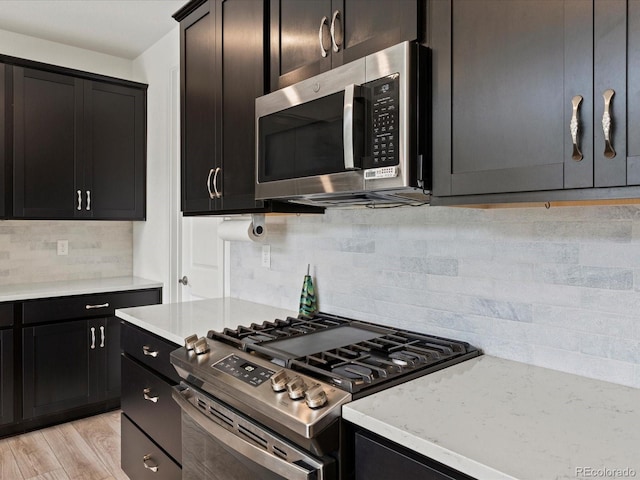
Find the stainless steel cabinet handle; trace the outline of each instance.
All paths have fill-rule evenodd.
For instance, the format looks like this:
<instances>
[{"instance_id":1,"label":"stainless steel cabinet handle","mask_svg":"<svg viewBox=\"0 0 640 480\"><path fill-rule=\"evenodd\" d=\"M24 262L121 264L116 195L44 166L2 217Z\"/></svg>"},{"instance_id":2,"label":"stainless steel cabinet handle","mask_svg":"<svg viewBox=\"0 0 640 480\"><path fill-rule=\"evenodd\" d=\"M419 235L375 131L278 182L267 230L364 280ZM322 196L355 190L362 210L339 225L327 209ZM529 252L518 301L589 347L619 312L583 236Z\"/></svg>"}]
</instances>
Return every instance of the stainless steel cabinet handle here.
<instances>
[{"instance_id":1,"label":"stainless steel cabinet handle","mask_svg":"<svg viewBox=\"0 0 640 480\"><path fill-rule=\"evenodd\" d=\"M186 275L181 278L178 279L178 283L184 285L182 286L187 286L188 284L188 278Z\"/></svg>"},{"instance_id":2,"label":"stainless steel cabinet handle","mask_svg":"<svg viewBox=\"0 0 640 480\"><path fill-rule=\"evenodd\" d=\"M605 141L605 145L604 156L607 158L614 158L616 154L611 142L611 131L612 121L610 113L610 108L611 100L615 93L615 91L611 89L607 89L603 94L604 102L604 111L602 119L602 123Z\"/></svg>"},{"instance_id":3,"label":"stainless steel cabinet handle","mask_svg":"<svg viewBox=\"0 0 640 480\"><path fill-rule=\"evenodd\" d=\"M573 147L572 160L579 161L583 159L583 155L579 149L578 140L579 124L578 117L578 113L579 107L584 97L577 95L572 98L572 105L573 109L572 116L570 124L570 131L573 143Z\"/></svg>"},{"instance_id":4,"label":"stainless steel cabinet handle","mask_svg":"<svg viewBox=\"0 0 640 480\"><path fill-rule=\"evenodd\" d=\"M95 349L95 327L91 327L90 329L91 333L91 344L90 348L93 349Z\"/></svg>"},{"instance_id":5,"label":"stainless steel cabinet handle","mask_svg":"<svg viewBox=\"0 0 640 480\"><path fill-rule=\"evenodd\" d=\"M211 176L213 175L214 171L214 169L210 169L207 179L207 188L210 198L214 200L215 196L211 189Z\"/></svg>"},{"instance_id":6,"label":"stainless steel cabinet handle","mask_svg":"<svg viewBox=\"0 0 640 480\"><path fill-rule=\"evenodd\" d=\"M100 348L104 348L105 346L105 328L104 326L100 326L101 338Z\"/></svg>"},{"instance_id":7,"label":"stainless steel cabinet handle","mask_svg":"<svg viewBox=\"0 0 640 480\"><path fill-rule=\"evenodd\" d=\"M151 389L149 388L145 388L143 391L143 393L144 399L154 403L157 403L159 398L159 396L150 396Z\"/></svg>"},{"instance_id":8,"label":"stainless steel cabinet handle","mask_svg":"<svg viewBox=\"0 0 640 480\"><path fill-rule=\"evenodd\" d=\"M332 46L334 52L339 52L342 42L341 18L340 11L336 10L333 14L331 23L330 27L330 31ZM337 38L337 31L340 38ZM336 29L336 25L338 25L338 29Z\"/></svg>"},{"instance_id":9,"label":"stainless steel cabinet handle","mask_svg":"<svg viewBox=\"0 0 640 480\"><path fill-rule=\"evenodd\" d=\"M217 187L217 181L218 175L221 171L221 167L217 167L214 173L213 184L215 198L220 198L222 197L222 192ZM213 198L214 198L214 197L210 197Z\"/></svg>"},{"instance_id":10,"label":"stainless steel cabinet handle","mask_svg":"<svg viewBox=\"0 0 640 480\"><path fill-rule=\"evenodd\" d=\"M91 195L89 190L87 190L86 193L87 197L87 201L86 210L89 211L91 207L90 208L91 202Z\"/></svg>"},{"instance_id":11,"label":"stainless steel cabinet handle","mask_svg":"<svg viewBox=\"0 0 640 480\"><path fill-rule=\"evenodd\" d=\"M97 304L93 305L89 304L85 305L85 309L87 310L96 309L105 308L109 307L109 302L102 304Z\"/></svg>"},{"instance_id":12,"label":"stainless steel cabinet handle","mask_svg":"<svg viewBox=\"0 0 640 480\"><path fill-rule=\"evenodd\" d=\"M326 16L323 16L321 20L319 31L319 41L321 53L321 55L323 58L327 57L329 50L329 48L325 48L324 43L324 31L325 27L328 27L328 20Z\"/></svg>"},{"instance_id":13,"label":"stainless steel cabinet handle","mask_svg":"<svg viewBox=\"0 0 640 480\"><path fill-rule=\"evenodd\" d=\"M158 472L158 465L152 465L148 463L151 459L151 454L148 454L143 456L143 464L145 468L146 469L150 470L155 473L156 472Z\"/></svg>"},{"instance_id":14,"label":"stainless steel cabinet handle","mask_svg":"<svg viewBox=\"0 0 640 480\"><path fill-rule=\"evenodd\" d=\"M152 351L149 346L145 345L142 347L143 353L146 356L150 356L154 358L158 357L159 353L158 351Z\"/></svg>"},{"instance_id":15,"label":"stainless steel cabinet handle","mask_svg":"<svg viewBox=\"0 0 640 480\"><path fill-rule=\"evenodd\" d=\"M81 206L82 196L81 198L82 193L81 190L77 190L77 200L78 204L77 206L77 210L81 210L82 207Z\"/></svg>"}]
</instances>

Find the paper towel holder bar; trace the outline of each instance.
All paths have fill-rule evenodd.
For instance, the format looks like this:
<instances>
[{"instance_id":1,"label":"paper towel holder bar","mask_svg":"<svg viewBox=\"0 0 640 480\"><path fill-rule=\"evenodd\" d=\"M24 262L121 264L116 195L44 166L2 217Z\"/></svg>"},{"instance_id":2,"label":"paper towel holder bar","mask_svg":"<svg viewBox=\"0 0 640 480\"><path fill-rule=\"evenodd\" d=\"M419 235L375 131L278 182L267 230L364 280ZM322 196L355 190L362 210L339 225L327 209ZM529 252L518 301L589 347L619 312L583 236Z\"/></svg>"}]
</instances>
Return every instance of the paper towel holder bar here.
<instances>
[{"instance_id":1,"label":"paper towel holder bar","mask_svg":"<svg viewBox=\"0 0 640 480\"><path fill-rule=\"evenodd\" d=\"M252 225L253 233L256 237L260 237L264 235L266 231L265 220L265 214L252 214Z\"/></svg>"}]
</instances>

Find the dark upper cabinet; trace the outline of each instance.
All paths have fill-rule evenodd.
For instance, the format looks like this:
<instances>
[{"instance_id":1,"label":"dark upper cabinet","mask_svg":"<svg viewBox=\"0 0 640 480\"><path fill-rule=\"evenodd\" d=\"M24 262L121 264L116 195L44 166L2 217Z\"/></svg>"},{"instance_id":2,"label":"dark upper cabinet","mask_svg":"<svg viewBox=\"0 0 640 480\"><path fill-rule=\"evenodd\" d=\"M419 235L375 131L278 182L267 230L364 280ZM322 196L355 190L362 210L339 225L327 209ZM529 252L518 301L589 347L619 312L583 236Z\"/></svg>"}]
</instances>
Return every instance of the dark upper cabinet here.
<instances>
[{"instance_id":1,"label":"dark upper cabinet","mask_svg":"<svg viewBox=\"0 0 640 480\"><path fill-rule=\"evenodd\" d=\"M264 40L265 0L193 0L173 16L180 22L181 80L181 196L182 210L185 215L283 211L316 212L323 210L300 206L255 200L255 98L265 93Z\"/></svg>"},{"instance_id":2,"label":"dark upper cabinet","mask_svg":"<svg viewBox=\"0 0 640 480\"><path fill-rule=\"evenodd\" d=\"M276 90L335 67L407 40L420 40L424 34L424 22L426 9L425 0L307 0L270 0L270 91Z\"/></svg>"},{"instance_id":3,"label":"dark upper cabinet","mask_svg":"<svg viewBox=\"0 0 640 480\"><path fill-rule=\"evenodd\" d=\"M8 169L10 162L10 158L8 158L8 141L10 138L6 131L7 128L10 123L10 109L8 105L6 96L8 91L6 87L7 82L6 78L9 68L0 62L0 188L2 188L2 193L0 193L0 218L4 218L7 214L7 207L9 188L9 180Z\"/></svg>"},{"instance_id":4,"label":"dark upper cabinet","mask_svg":"<svg viewBox=\"0 0 640 480\"><path fill-rule=\"evenodd\" d=\"M508 2L497 0L432 0L429 12L430 45L433 59L433 204L470 203L482 203L487 194L517 193L521 195L494 195L489 201L523 201L529 199L574 200L636 195L630 190L595 190L599 187L623 187L640 183L640 141L627 133L640 126L640 107L637 100L640 89L640 2L636 0L598 0L591 2L572 0L516 0ZM614 92L609 104L610 128L606 133L605 94L610 90ZM438 197L460 196L457 200L440 202ZM571 125L578 125L574 144ZM610 139L611 149L606 153L606 136Z\"/></svg>"},{"instance_id":5,"label":"dark upper cabinet","mask_svg":"<svg viewBox=\"0 0 640 480\"><path fill-rule=\"evenodd\" d=\"M76 218L99 219L145 219L146 86L131 86L117 85L61 73L13 65L13 218L69 219Z\"/></svg>"}]
</instances>

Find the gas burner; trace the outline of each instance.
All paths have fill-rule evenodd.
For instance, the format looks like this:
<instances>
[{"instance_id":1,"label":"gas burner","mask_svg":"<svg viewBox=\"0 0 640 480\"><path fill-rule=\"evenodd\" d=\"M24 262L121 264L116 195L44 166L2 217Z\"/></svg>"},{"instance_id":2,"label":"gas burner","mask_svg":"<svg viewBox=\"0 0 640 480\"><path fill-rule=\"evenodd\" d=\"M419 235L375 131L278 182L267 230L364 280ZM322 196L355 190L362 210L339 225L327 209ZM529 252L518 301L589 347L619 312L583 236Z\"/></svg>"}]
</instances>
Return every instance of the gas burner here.
<instances>
[{"instance_id":1,"label":"gas burner","mask_svg":"<svg viewBox=\"0 0 640 480\"><path fill-rule=\"evenodd\" d=\"M373 372L371 369L361 365L352 364L343 365L332 368L332 373L340 376L355 380L361 380L367 383L373 382L374 378Z\"/></svg>"}]
</instances>

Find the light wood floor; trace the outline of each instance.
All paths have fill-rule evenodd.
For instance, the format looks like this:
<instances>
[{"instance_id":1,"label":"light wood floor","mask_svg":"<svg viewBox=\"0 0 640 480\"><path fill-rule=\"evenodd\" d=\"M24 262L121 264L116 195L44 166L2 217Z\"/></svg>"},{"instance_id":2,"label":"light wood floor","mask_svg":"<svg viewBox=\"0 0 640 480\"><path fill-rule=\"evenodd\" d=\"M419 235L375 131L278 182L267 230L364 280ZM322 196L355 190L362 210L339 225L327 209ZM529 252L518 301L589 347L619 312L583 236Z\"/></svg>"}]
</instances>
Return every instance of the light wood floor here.
<instances>
[{"instance_id":1,"label":"light wood floor","mask_svg":"<svg viewBox=\"0 0 640 480\"><path fill-rule=\"evenodd\" d=\"M115 411L0 440L0 480L129 480L120 467L120 411Z\"/></svg>"}]
</instances>

